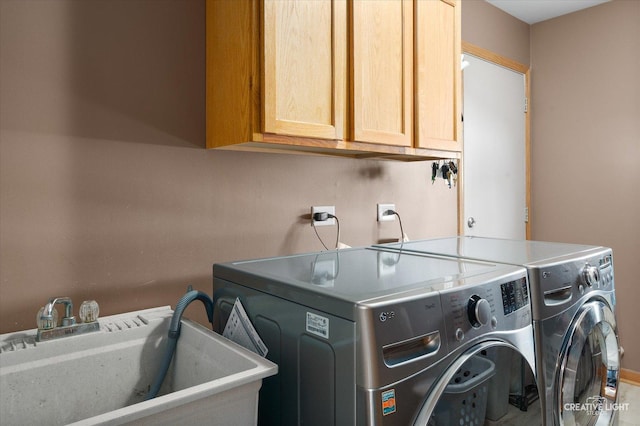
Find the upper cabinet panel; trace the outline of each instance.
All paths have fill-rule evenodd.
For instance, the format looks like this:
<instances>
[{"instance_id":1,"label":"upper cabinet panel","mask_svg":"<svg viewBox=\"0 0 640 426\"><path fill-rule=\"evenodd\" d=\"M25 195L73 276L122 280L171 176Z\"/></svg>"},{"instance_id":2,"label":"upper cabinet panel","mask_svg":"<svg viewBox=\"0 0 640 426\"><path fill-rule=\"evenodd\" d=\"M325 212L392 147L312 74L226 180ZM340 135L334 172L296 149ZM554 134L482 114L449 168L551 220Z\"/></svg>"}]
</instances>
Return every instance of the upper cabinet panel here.
<instances>
[{"instance_id":1,"label":"upper cabinet panel","mask_svg":"<svg viewBox=\"0 0 640 426\"><path fill-rule=\"evenodd\" d=\"M460 10L458 0L207 0L206 34L207 148L308 152L357 157L398 159L407 161L440 158L453 158L460 155Z\"/></svg>"},{"instance_id":2,"label":"upper cabinet panel","mask_svg":"<svg viewBox=\"0 0 640 426\"><path fill-rule=\"evenodd\" d=\"M255 77L257 32L255 28L256 13L252 3L248 1L225 1L209 0L206 5L206 148L230 146L251 140L254 132L254 106L255 90L258 86L253 83Z\"/></svg>"},{"instance_id":3,"label":"upper cabinet panel","mask_svg":"<svg viewBox=\"0 0 640 426\"><path fill-rule=\"evenodd\" d=\"M264 0L264 7L264 133L333 139L343 139L343 124L345 111L346 37L346 1L335 1Z\"/></svg>"},{"instance_id":4,"label":"upper cabinet panel","mask_svg":"<svg viewBox=\"0 0 640 426\"><path fill-rule=\"evenodd\" d=\"M461 79L460 64L461 60L460 19L460 7L457 2L449 0L416 1L416 131L416 146L450 150L461 150Z\"/></svg>"},{"instance_id":5,"label":"upper cabinet panel","mask_svg":"<svg viewBox=\"0 0 640 426\"><path fill-rule=\"evenodd\" d=\"M379 0L375 1L355 0L353 4L353 20L352 25L353 35L352 58L353 113L354 139L358 141L408 146L412 146L413 74L413 6L410 0Z\"/></svg>"}]
</instances>

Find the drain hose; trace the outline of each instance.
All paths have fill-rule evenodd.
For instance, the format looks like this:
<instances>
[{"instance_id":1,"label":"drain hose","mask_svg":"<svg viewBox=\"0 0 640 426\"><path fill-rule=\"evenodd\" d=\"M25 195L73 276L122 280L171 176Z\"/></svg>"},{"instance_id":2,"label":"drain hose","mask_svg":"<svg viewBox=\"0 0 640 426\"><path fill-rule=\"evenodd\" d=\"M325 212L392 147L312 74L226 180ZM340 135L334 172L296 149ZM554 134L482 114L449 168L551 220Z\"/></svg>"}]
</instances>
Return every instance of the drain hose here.
<instances>
[{"instance_id":1,"label":"drain hose","mask_svg":"<svg viewBox=\"0 0 640 426\"><path fill-rule=\"evenodd\" d=\"M190 303L195 300L199 300L204 304L207 314L209 322L213 324L213 303L207 294L200 291L192 290L190 286L187 292L178 302L172 317L168 333L168 341L167 348L161 363L161 367L158 374L147 395L145 400L149 400L156 397L163 383L176 349L178 339L180 335L181 325L181 319L184 311Z\"/></svg>"}]
</instances>

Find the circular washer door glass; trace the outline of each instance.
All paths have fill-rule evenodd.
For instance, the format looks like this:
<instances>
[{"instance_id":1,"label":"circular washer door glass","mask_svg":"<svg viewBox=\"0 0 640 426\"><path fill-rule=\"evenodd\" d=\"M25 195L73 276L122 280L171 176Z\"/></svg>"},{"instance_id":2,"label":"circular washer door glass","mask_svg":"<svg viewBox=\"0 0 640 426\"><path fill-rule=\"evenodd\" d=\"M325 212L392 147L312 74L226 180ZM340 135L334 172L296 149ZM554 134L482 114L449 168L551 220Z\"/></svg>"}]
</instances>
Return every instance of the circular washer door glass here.
<instances>
[{"instance_id":1,"label":"circular washer door glass","mask_svg":"<svg viewBox=\"0 0 640 426\"><path fill-rule=\"evenodd\" d=\"M609 307L601 301L594 301L584 305L579 312L573 324L564 348L560 376L560 403L561 423L568 425L607 425L611 423L617 408L619 369L619 349L616 330L615 318Z\"/></svg>"}]
</instances>

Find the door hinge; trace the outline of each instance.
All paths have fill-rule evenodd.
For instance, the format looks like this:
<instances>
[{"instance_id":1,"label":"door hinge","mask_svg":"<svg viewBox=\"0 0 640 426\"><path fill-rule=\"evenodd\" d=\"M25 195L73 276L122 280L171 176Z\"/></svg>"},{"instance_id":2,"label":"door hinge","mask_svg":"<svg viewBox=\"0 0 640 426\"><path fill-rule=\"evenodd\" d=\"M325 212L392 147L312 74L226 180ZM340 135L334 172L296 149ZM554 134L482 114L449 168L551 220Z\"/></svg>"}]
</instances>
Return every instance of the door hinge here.
<instances>
[{"instance_id":1,"label":"door hinge","mask_svg":"<svg viewBox=\"0 0 640 426\"><path fill-rule=\"evenodd\" d=\"M524 212L524 222L527 223L529 222L529 208L527 207L525 207Z\"/></svg>"},{"instance_id":2,"label":"door hinge","mask_svg":"<svg viewBox=\"0 0 640 426\"><path fill-rule=\"evenodd\" d=\"M527 113L528 111L528 99L526 96L524 99L524 112Z\"/></svg>"}]
</instances>

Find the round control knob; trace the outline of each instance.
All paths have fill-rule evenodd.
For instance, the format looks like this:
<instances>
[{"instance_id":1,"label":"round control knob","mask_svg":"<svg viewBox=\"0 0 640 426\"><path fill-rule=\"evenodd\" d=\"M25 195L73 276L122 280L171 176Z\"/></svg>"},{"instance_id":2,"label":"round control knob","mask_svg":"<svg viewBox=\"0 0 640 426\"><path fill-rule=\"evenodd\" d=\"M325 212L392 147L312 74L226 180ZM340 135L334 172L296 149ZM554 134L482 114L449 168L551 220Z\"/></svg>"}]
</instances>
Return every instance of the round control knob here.
<instances>
[{"instance_id":1,"label":"round control knob","mask_svg":"<svg viewBox=\"0 0 640 426\"><path fill-rule=\"evenodd\" d=\"M455 337L457 341L462 341L464 338L464 333L462 329L461 328L457 328L455 332Z\"/></svg>"},{"instance_id":2,"label":"round control knob","mask_svg":"<svg viewBox=\"0 0 640 426\"><path fill-rule=\"evenodd\" d=\"M471 325L475 328L488 324L491 318L491 308L489 302L477 295L474 295L470 297L467 308L468 317Z\"/></svg>"},{"instance_id":3,"label":"round control knob","mask_svg":"<svg viewBox=\"0 0 640 426\"><path fill-rule=\"evenodd\" d=\"M600 277L600 273L598 267L586 264L582 271L582 279L583 283L590 287L595 286L599 284Z\"/></svg>"}]
</instances>

